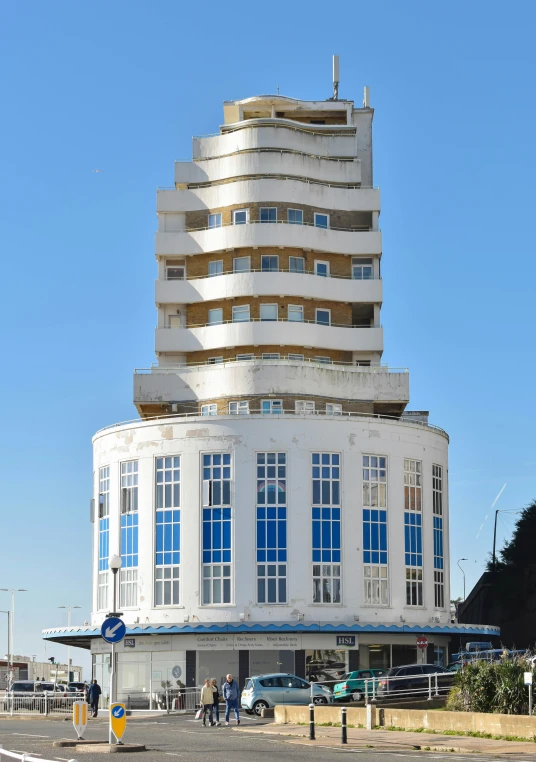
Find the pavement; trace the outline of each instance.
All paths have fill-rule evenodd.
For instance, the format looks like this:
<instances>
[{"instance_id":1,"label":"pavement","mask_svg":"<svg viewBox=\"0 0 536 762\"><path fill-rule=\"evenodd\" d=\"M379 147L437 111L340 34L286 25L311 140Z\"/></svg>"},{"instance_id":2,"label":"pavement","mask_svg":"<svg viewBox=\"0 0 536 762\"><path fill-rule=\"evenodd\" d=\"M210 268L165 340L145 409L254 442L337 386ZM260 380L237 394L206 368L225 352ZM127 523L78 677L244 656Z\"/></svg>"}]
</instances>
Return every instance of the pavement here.
<instances>
[{"instance_id":1,"label":"pavement","mask_svg":"<svg viewBox=\"0 0 536 762\"><path fill-rule=\"evenodd\" d=\"M277 725L273 723L260 727L239 727L238 731L259 735L278 735L285 736L287 740L313 747L320 744L335 749L370 749L386 751L402 750L437 751L452 753L472 754L477 753L486 755L536 759L536 743L532 742L505 741L467 736L405 731L391 731L383 729L368 730L355 728L347 728L347 744L343 746L341 742L341 727L315 726L315 741L310 741L308 725Z\"/></svg>"},{"instance_id":2,"label":"pavement","mask_svg":"<svg viewBox=\"0 0 536 762\"><path fill-rule=\"evenodd\" d=\"M147 751L121 754L121 762L165 762L164 757L175 757L177 762L204 762L209 759L228 759L237 762L340 762L340 754L359 754L363 759L359 762L378 762L378 755L382 756L382 762L402 762L398 758L405 757L404 762L423 762L422 758L467 762L478 752L479 762L495 762L507 756L516 760L536 762L536 744L393 731L348 729L348 746L340 746L340 728L316 727L317 741L308 741L308 728L304 726L276 725L270 720L242 715L240 726L205 727L191 715L137 716L127 719L127 728L123 740L127 743L146 744ZM84 751L67 748L54 748L53 742L62 739L76 739L71 721L30 717L24 720L0 715L0 745L7 750L28 754L44 761L68 762L74 758L80 762L102 762L102 755L93 751L89 745ZM108 740L108 720L102 711L102 716L90 722L83 737L89 740ZM4 756L1 762L9 762Z\"/></svg>"}]
</instances>

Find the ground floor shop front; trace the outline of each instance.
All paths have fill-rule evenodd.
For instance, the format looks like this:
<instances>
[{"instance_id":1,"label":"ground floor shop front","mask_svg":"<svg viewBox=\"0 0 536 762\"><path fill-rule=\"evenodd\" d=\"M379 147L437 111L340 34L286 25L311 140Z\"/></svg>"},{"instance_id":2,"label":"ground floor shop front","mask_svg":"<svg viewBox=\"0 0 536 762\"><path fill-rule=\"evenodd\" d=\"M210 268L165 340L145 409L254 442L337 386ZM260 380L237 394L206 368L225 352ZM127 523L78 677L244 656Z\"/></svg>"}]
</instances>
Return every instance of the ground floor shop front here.
<instances>
[{"instance_id":1,"label":"ground floor shop front","mask_svg":"<svg viewBox=\"0 0 536 762\"><path fill-rule=\"evenodd\" d=\"M416 634L396 634L278 633L204 633L198 634L143 635L125 638L117 647L117 676L118 700L139 700L143 695L154 696L168 689L172 691L202 685L206 678L216 678L220 686L228 673L233 674L242 688L248 676L278 672L292 673L312 681L334 682L350 671L369 668L383 668L419 662L447 665L449 639L448 635L437 635L429 639L427 649L418 648ZM108 694L111 657L111 647L100 638L91 641L93 675L102 687L104 694Z\"/></svg>"}]
</instances>

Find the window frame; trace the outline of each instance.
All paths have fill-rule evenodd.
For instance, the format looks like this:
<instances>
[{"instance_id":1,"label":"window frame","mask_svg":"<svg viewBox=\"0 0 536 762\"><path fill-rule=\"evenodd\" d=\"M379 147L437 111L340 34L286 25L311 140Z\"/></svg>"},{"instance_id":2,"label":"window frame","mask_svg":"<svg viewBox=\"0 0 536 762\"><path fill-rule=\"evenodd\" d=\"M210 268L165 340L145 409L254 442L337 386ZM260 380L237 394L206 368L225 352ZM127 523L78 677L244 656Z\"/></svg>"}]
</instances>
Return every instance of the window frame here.
<instances>
[{"instance_id":1,"label":"window frame","mask_svg":"<svg viewBox=\"0 0 536 762\"><path fill-rule=\"evenodd\" d=\"M223 274L223 259L217 260L212 260L208 262L207 273L208 277L215 277L219 275ZM215 272L211 272L211 265L220 265L219 269Z\"/></svg>"},{"instance_id":2,"label":"window frame","mask_svg":"<svg viewBox=\"0 0 536 762\"><path fill-rule=\"evenodd\" d=\"M316 412L315 407L315 400L295 400L295 414L308 414Z\"/></svg>"},{"instance_id":3,"label":"window frame","mask_svg":"<svg viewBox=\"0 0 536 762\"><path fill-rule=\"evenodd\" d=\"M281 399L271 399L260 399L261 405L261 414L270 415L280 415L284 413L283 400ZM271 409L269 411L265 411L263 407L268 407ZM274 411L274 404L276 408Z\"/></svg>"},{"instance_id":4,"label":"window frame","mask_svg":"<svg viewBox=\"0 0 536 762\"><path fill-rule=\"evenodd\" d=\"M280 360L280 353L262 353L261 358L263 360Z\"/></svg>"},{"instance_id":5,"label":"window frame","mask_svg":"<svg viewBox=\"0 0 536 762\"><path fill-rule=\"evenodd\" d=\"M301 273L301 274L305 273L305 257L295 256L289 256L288 265L288 269L289 273ZM293 269L291 266L291 260L301 262L302 266L302 269Z\"/></svg>"},{"instance_id":6,"label":"window frame","mask_svg":"<svg viewBox=\"0 0 536 762\"><path fill-rule=\"evenodd\" d=\"M277 222L277 207L259 207L259 222L263 224L272 224ZM264 211L275 212L275 219L271 219L263 220L262 217Z\"/></svg>"},{"instance_id":7,"label":"window frame","mask_svg":"<svg viewBox=\"0 0 536 762\"><path fill-rule=\"evenodd\" d=\"M251 272L251 255L244 255L246 256L233 257L233 273ZM247 261L247 268L243 269L237 269L237 262L241 261Z\"/></svg>"},{"instance_id":8,"label":"window frame","mask_svg":"<svg viewBox=\"0 0 536 762\"><path fill-rule=\"evenodd\" d=\"M232 224L237 225L248 224L250 219L250 212L249 208L241 208L232 210ZM243 222L236 222L237 215L242 215L240 214L244 214L245 218Z\"/></svg>"},{"instance_id":9,"label":"window frame","mask_svg":"<svg viewBox=\"0 0 536 762\"><path fill-rule=\"evenodd\" d=\"M230 415L245 415L249 414L249 400L238 400L236 401L229 401L228 406L228 411ZM236 410L232 410L230 406L236 406Z\"/></svg>"},{"instance_id":10,"label":"window frame","mask_svg":"<svg viewBox=\"0 0 536 762\"><path fill-rule=\"evenodd\" d=\"M304 305L287 304L287 322L304 322ZM300 313L300 319L290 318L291 313Z\"/></svg>"},{"instance_id":11,"label":"window frame","mask_svg":"<svg viewBox=\"0 0 536 762\"><path fill-rule=\"evenodd\" d=\"M303 211L302 209L292 208L288 208L287 211L287 224L292 224L303 225ZM300 221L292 220L290 219L291 213L291 212L301 216L301 220Z\"/></svg>"},{"instance_id":12,"label":"window frame","mask_svg":"<svg viewBox=\"0 0 536 762\"><path fill-rule=\"evenodd\" d=\"M207 358L206 363L208 365L212 365L221 364L225 361L224 360L223 356L213 356Z\"/></svg>"},{"instance_id":13,"label":"window frame","mask_svg":"<svg viewBox=\"0 0 536 762\"><path fill-rule=\"evenodd\" d=\"M259 320L262 322L277 322L279 313L279 305L276 303L259 303ZM269 318L263 317L262 314L266 308L272 308L272 310L275 310L275 317Z\"/></svg>"},{"instance_id":14,"label":"window frame","mask_svg":"<svg viewBox=\"0 0 536 762\"><path fill-rule=\"evenodd\" d=\"M319 307L315 308L315 324L326 326L328 327L331 326L331 309L325 308L317 308ZM318 313L320 312L327 313L328 317L328 322L322 322L318 320Z\"/></svg>"},{"instance_id":15,"label":"window frame","mask_svg":"<svg viewBox=\"0 0 536 762\"><path fill-rule=\"evenodd\" d=\"M173 260L166 260L165 265L165 280L187 280L187 275L186 264L185 260L179 260L175 263L172 264ZM170 277L169 271L174 270L180 270L181 268L183 272L182 277Z\"/></svg>"},{"instance_id":16,"label":"window frame","mask_svg":"<svg viewBox=\"0 0 536 762\"><path fill-rule=\"evenodd\" d=\"M207 325L219 325L223 324L223 308L210 308L207 313ZM220 320L213 320L214 313L218 312L220 313Z\"/></svg>"},{"instance_id":17,"label":"window frame","mask_svg":"<svg viewBox=\"0 0 536 762\"><path fill-rule=\"evenodd\" d=\"M251 311L249 303L244 305L232 305L232 323L251 322ZM236 319L234 315L247 315L247 319Z\"/></svg>"},{"instance_id":18,"label":"window frame","mask_svg":"<svg viewBox=\"0 0 536 762\"><path fill-rule=\"evenodd\" d=\"M352 257L351 270L351 276L353 280L370 280L374 279L374 263L372 257ZM371 272L370 277L356 277L355 273L357 268L361 268L361 273L364 267L370 267Z\"/></svg>"},{"instance_id":19,"label":"window frame","mask_svg":"<svg viewBox=\"0 0 536 762\"><path fill-rule=\"evenodd\" d=\"M314 259L314 274L320 277L331 277L330 268L330 262L325 260L318 260ZM319 264L321 266L325 266L326 270L325 274L318 272L318 268Z\"/></svg>"},{"instance_id":20,"label":"window frame","mask_svg":"<svg viewBox=\"0 0 536 762\"><path fill-rule=\"evenodd\" d=\"M222 227L222 212L217 212L215 213L208 213L208 219L207 226L209 229Z\"/></svg>"},{"instance_id":21,"label":"window frame","mask_svg":"<svg viewBox=\"0 0 536 762\"><path fill-rule=\"evenodd\" d=\"M240 354L240 353L235 355L235 360L238 361L245 362L255 360L255 354L253 353L246 353Z\"/></svg>"},{"instance_id":22,"label":"window frame","mask_svg":"<svg viewBox=\"0 0 536 762\"><path fill-rule=\"evenodd\" d=\"M279 272L279 255L267 254L261 254L261 272ZM275 268L271 266L266 269L263 265L263 261L265 258L270 259L276 259L276 264Z\"/></svg>"},{"instance_id":23,"label":"window frame","mask_svg":"<svg viewBox=\"0 0 536 762\"><path fill-rule=\"evenodd\" d=\"M299 362L303 362L305 360L305 356L303 354L295 353L288 353L287 356L287 360Z\"/></svg>"},{"instance_id":24,"label":"window frame","mask_svg":"<svg viewBox=\"0 0 536 762\"><path fill-rule=\"evenodd\" d=\"M217 416L218 414L217 403L208 403L200 406L200 415L205 417L212 416Z\"/></svg>"},{"instance_id":25,"label":"window frame","mask_svg":"<svg viewBox=\"0 0 536 762\"><path fill-rule=\"evenodd\" d=\"M321 212L314 212L314 226L323 229L330 229L330 214ZM320 218L318 217L322 217L326 218L326 225L322 225L317 223L317 218Z\"/></svg>"},{"instance_id":26,"label":"window frame","mask_svg":"<svg viewBox=\"0 0 536 762\"><path fill-rule=\"evenodd\" d=\"M343 412L343 407L341 403L326 403L326 415L341 416Z\"/></svg>"}]
</instances>

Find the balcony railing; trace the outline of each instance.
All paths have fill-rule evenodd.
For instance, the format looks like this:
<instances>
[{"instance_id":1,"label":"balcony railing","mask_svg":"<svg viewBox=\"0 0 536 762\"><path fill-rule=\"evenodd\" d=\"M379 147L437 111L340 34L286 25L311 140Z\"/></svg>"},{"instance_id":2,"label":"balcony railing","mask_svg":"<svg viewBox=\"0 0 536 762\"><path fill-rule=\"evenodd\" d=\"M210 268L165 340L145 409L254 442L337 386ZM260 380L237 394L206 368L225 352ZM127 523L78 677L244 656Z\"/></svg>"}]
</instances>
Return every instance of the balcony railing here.
<instances>
[{"instance_id":1,"label":"balcony railing","mask_svg":"<svg viewBox=\"0 0 536 762\"><path fill-rule=\"evenodd\" d=\"M366 232L381 232L381 229L373 229L369 226L361 225L357 225L349 228L345 227L338 227L332 226L324 227L311 222L292 223L285 220L266 221L256 220L249 220L244 223L229 222L217 225L194 228L189 227L179 231L160 231L158 232L181 233L187 233L218 229L224 227L238 227L242 225L258 224L265 225L275 225L279 224L290 225L294 227L315 227L321 230L328 230L359 233Z\"/></svg>"},{"instance_id":2,"label":"balcony railing","mask_svg":"<svg viewBox=\"0 0 536 762\"><path fill-rule=\"evenodd\" d=\"M136 375L142 375L154 373L174 373L178 371L194 371L205 367L218 368L228 365L245 364L253 363L271 365L311 365L318 367L355 372L361 372L369 374L386 373L409 373L409 369L405 367L398 368L379 363L367 365L337 360L324 361L313 358L296 359L287 355L282 355L278 358L266 358L261 355L254 355L246 358L233 358L223 359L218 362L211 361L199 362L176 363L164 366L154 365L149 368L138 368L134 371Z\"/></svg>"},{"instance_id":3,"label":"balcony railing","mask_svg":"<svg viewBox=\"0 0 536 762\"><path fill-rule=\"evenodd\" d=\"M276 323L281 322L297 324L315 324L320 326L329 327L358 328L382 328L382 325L360 324L353 324L325 323L314 320L289 320L285 318L266 319L258 318L249 318L246 320L225 320L209 323L172 325L159 325L155 327L158 329L166 329L171 328L184 329L188 329L212 326L257 322L272 323Z\"/></svg>"},{"instance_id":4,"label":"balcony railing","mask_svg":"<svg viewBox=\"0 0 536 762\"><path fill-rule=\"evenodd\" d=\"M286 268L264 268L251 268L247 270L227 270L216 273L209 273L202 275L194 275L190 276L186 273L184 277L166 277L162 280L171 281L177 280L179 281L203 279L217 277L223 275L238 275L252 273L289 273L297 275L312 275L321 278L325 277L330 278L353 280L357 282L381 280L381 276L374 275L367 278L355 278L351 275L342 275L330 273L321 275L313 270L297 270Z\"/></svg>"},{"instance_id":5,"label":"balcony railing","mask_svg":"<svg viewBox=\"0 0 536 762\"><path fill-rule=\"evenodd\" d=\"M190 420L196 418L204 420L223 419L246 419L254 417L284 420L293 417L306 418L313 417L339 421L356 420L370 421L379 424L383 422L390 424L391 423L423 429L431 429L443 435L448 439L448 433L440 427L433 424L415 420L408 420L400 417L369 413L356 412L328 413L324 411L304 411L296 412L291 410L282 412L264 412L259 408L250 410L248 414L229 414L223 413L213 416L202 416L200 412L186 413L173 413L156 416L151 416L143 419L139 418L112 424L102 428L96 432L95 437L104 432L112 430L122 426L133 424L138 425L154 421L174 419L185 419Z\"/></svg>"}]
</instances>

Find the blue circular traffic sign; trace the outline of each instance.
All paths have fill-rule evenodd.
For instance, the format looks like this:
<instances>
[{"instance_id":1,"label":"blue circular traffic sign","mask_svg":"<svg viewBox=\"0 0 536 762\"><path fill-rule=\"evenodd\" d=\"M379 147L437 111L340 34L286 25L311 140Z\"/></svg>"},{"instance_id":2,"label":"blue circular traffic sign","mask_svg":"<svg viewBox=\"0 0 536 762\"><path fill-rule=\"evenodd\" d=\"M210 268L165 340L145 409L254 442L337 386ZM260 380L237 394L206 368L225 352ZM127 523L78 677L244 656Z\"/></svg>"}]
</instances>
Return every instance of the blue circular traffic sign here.
<instances>
[{"instance_id":1,"label":"blue circular traffic sign","mask_svg":"<svg viewBox=\"0 0 536 762\"><path fill-rule=\"evenodd\" d=\"M123 716L125 712L124 707L120 705L115 705L112 710L112 714L114 718L119 719Z\"/></svg>"},{"instance_id":2,"label":"blue circular traffic sign","mask_svg":"<svg viewBox=\"0 0 536 762\"><path fill-rule=\"evenodd\" d=\"M108 617L103 623L101 627L101 635L104 640L110 643L118 643L125 637L126 631L126 625L119 617Z\"/></svg>"}]
</instances>

